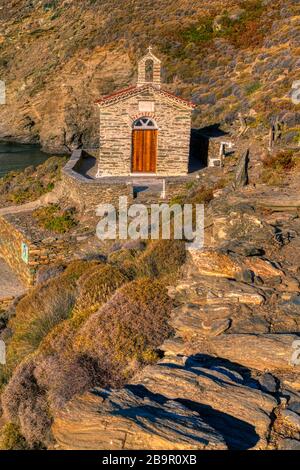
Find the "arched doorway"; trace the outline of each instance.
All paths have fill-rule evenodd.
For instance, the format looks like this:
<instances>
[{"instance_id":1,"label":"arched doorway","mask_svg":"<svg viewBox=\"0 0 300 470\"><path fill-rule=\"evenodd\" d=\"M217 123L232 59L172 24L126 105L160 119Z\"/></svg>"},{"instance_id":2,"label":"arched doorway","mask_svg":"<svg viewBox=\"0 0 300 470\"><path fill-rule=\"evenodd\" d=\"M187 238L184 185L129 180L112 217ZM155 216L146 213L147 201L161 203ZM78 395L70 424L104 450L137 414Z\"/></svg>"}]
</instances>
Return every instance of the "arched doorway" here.
<instances>
[{"instance_id":1,"label":"arched doorway","mask_svg":"<svg viewBox=\"0 0 300 470\"><path fill-rule=\"evenodd\" d=\"M133 125L133 131L132 144L133 148L132 155L132 173L156 173L157 149L158 131L157 126L153 119L145 117L142 117L135 121Z\"/></svg>"}]
</instances>

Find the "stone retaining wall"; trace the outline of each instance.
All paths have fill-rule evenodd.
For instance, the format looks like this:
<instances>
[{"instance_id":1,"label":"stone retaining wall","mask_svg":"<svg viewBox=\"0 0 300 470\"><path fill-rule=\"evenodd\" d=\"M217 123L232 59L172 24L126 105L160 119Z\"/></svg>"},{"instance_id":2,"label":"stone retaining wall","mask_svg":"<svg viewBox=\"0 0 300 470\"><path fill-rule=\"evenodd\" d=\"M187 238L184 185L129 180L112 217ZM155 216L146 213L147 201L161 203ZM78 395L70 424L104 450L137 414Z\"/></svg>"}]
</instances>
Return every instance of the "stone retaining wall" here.
<instances>
[{"instance_id":1,"label":"stone retaining wall","mask_svg":"<svg viewBox=\"0 0 300 470\"><path fill-rule=\"evenodd\" d=\"M95 210L98 204L105 203L117 204L120 196L127 196L130 201L133 198L132 189L123 178L104 178L100 180L89 178L79 173L80 167L83 159L90 155L81 150L75 150L70 159L64 168L62 174L63 194L70 199L82 210Z\"/></svg>"},{"instance_id":2,"label":"stone retaining wall","mask_svg":"<svg viewBox=\"0 0 300 470\"><path fill-rule=\"evenodd\" d=\"M33 285L35 281L36 275L40 267L56 262L71 259L74 252L74 244L77 240L70 238L61 238L51 237L39 240L32 241L15 223L12 215L0 216L0 255L27 286ZM27 256L22 259L22 245L25 244L27 249Z\"/></svg>"},{"instance_id":3,"label":"stone retaining wall","mask_svg":"<svg viewBox=\"0 0 300 470\"><path fill-rule=\"evenodd\" d=\"M4 258L7 263L19 276L28 286L32 283L32 275L30 266L22 260L22 243L24 243L28 246L30 245L30 241L20 232L12 225L8 221L5 216L0 217L0 255Z\"/></svg>"},{"instance_id":4,"label":"stone retaining wall","mask_svg":"<svg viewBox=\"0 0 300 470\"><path fill-rule=\"evenodd\" d=\"M80 210L87 210L94 211L98 205L108 203L118 205L120 196L127 196L129 204L134 201L134 186L140 180L136 177L127 177L123 176L117 177L103 177L96 179L89 178L79 173L83 159L89 156L84 150L75 150L70 159L64 168L62 174L62 178L63 194L74 202L78 206ZM185 176L156 177L153 181L164 183L165 191L165 202L186 191L187 184L196 180L195 175L190 174ZM160 196L156 198L152 198L149 203L159 202ZM150 177L140 177L141 183L145 180L150 180Z\"/></svg>"}]
</instances>

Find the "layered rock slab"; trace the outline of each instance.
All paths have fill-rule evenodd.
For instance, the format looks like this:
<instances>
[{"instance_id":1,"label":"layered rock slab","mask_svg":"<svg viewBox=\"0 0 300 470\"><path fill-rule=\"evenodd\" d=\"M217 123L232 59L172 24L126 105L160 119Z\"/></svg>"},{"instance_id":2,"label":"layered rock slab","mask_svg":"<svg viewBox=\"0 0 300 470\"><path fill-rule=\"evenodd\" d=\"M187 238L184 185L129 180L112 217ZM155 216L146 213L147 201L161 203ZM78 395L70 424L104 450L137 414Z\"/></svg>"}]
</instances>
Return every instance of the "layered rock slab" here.
<instances>
[{"instance_id":1,"label":"layered rock slab","mask_svg":"<svg viewBox=\"0 0 300 470\"><path fill-rule=\"evenodd\" d=\"M300 337L293 334L229 334L210 339L209 349L213 355L220 357L247 367L262 371L269 370L275 370L292 371L296 374L300 372L300 366L295 366L292 362L295 341L299 341Z\"/></svg>"},{"instance_id":2,"label":"layered rock slab","mask_svg":"<svg viewBox=\"0 0 300 470\"><path fill-rule=\"evenodd\" d=\"M75 398L63 412L56 419L53 428L54 435L61 449L74 450L85 450L89 449L98 450L145 449L143 450L204 449L224 450L228 448L222 434L203 421L197 412L191 410L179 402L160 396L156 396L139 385L125 387L119 391L109 392L101 389L97 389L82 396Z\"/></svg>"}]
</instances>

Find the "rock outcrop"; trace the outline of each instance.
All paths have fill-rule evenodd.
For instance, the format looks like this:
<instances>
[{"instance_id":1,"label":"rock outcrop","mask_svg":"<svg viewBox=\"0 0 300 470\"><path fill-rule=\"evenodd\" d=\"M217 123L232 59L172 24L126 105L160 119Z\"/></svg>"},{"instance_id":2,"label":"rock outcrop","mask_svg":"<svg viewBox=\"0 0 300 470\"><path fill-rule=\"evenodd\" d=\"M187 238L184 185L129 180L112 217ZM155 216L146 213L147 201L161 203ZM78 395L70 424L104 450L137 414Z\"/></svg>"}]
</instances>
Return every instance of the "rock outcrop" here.
<instances>
[{"instance_id":1,"label":"rock outcrop","mask_svg":"<svg viewBox=\"0 0 300 470\"><path fill-rule=\"evenodd\" d=\"M180 280L175 287L168 288L177 305L172 312L171 323L176 334L161 346L164 356L159 362L140 371L126 387L120 390L96 389L72 400L65 409L57 412L52 429L59 449L257 449L294 449L299 447L300 393L300 368L297 348L300 340L299 283L300 273L294 262L293 250L288 249L289 245L295 243L300 232L299 218L294 214L276 213L276 220L257 204L250 205L245 200L247 193L235 193L234 200L229 192L227 198L216 198L211 204L208 216L213 220L209 243L203 251L191 251ZM293 237L284 236L288 231ZM256 198L261 200L257 189Z\"/></svg>"}]
</instances>

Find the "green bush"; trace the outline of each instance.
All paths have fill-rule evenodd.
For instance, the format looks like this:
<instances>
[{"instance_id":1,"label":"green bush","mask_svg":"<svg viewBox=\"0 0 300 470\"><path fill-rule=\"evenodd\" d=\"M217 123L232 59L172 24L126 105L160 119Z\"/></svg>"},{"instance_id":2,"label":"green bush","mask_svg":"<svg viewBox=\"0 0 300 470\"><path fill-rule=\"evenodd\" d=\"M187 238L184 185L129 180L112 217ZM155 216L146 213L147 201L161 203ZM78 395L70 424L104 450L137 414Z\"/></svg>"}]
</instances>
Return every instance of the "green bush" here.
<instances>
[{"instance_id":1,"label":"green bush","mask_svg":"<svg viewBox=\"0 0 300 470\"><path fill-rule=\"evenodd\" d=\"M182 32L182 38L188 42L194 42L199 43L204 42L208 42L212 40L214 36L213 23L213 17L207 17L209 18L204 18L199 22L197 24L190 27Z\"/></svg>"},{"instance_id":2,"label":"green bush","mask_svg":"<svg viewBox=\"0 0 300 470\"><path fill-rule=\"evenodd\" d=\"M250 95L254 93L260 89L261 87L261 83L258 81L256 81L246 86L245 90L247 95Z\"/></svg>"},{"instance_id":3,"label":"green bush","mask_svg":"<svg viewBox=\"0 0 300 470\"><path fill-rule=\"evenodd\" d=\"M59 233L65 233L75 227L78 223L75 217L75 210L73 209L62 210L59 205L55 204L51 204L51 205L38 209L34 211L33 215L37 220L39 225L44 229Z\"/></svg>"},{"instance_id":4,"label":"green bush","mask_svg":"<svg viewBox=\"0 0 300 470\"><path fill-rule=\"evenodd\" d=\"M0 433L0 450L27 450L28 446L25 439L20 432L19 428L20 427L13 423L6 423L3 427Z\"/></svg>"}]
</instances>

